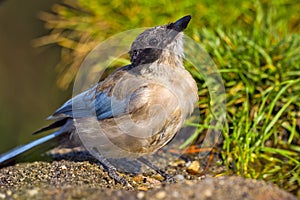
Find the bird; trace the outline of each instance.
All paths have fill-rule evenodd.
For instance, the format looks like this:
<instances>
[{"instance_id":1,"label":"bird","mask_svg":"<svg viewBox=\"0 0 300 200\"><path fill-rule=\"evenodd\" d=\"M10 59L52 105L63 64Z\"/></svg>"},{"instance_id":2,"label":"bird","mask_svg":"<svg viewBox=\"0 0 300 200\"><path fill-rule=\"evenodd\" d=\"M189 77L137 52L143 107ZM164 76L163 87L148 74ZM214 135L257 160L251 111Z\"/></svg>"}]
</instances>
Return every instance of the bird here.
<instances>
[{"instance_id":1,"label":"bird","mask_svg":"<svg viewBox=\"0 0 300 200\"><path fill-rule=\"evenodd\" d=\"M184 54L183 32L187 27L191 19L191 15L187 15L174 22L150 28L138 35L131 45L129 53L130 57L130 64L117 69L103 80L67 101L48 118L55 122L34 132L36 134L46 131L53 130L53 132L28 144L22 145L0 155L0 167L10 165L19 156L33 149L43 146L50 148L53 141L61 143L71 140L79 141L101 164L111 177L122 184L127 184L126 180L118 175L114 166L108 162L107 158L137 158L146 164L151 165L143 156L154 153L170 142L183 126L186 120L194 110L198 101L198 90L197 85L193 77L185 68L183 64ZM164 172L152 166L165 176Z\"/></svg>"}]
</instances>

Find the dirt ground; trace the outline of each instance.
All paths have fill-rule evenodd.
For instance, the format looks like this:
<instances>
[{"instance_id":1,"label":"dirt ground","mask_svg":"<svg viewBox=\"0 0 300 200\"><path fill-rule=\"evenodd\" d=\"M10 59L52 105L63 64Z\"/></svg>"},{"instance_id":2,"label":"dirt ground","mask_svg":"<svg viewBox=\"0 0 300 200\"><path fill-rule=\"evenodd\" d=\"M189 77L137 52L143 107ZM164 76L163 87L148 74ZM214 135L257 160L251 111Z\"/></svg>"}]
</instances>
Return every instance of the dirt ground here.
<instances>
[{"instance_id":1,"label":"dirt ground","mask_svg":"<svg viewBox=\"0 0 300 200\"><path fill-rule=\"evenodd\" d=\"M130 187L122 185L109 177L97 161L84 151L54 150L51 154L55 161L39 161L22 163L0 169L0 199L207 199L224 200L228 199L232 200L239 199L254 199L271 200L287 199L296 200L297 198L273 185L262 181L252 180L234 176L219 176L226 170L221 164L219 157L216 154L211 165L206 172L205 168L208 161L208 156L200 160L198 156L181 157L171 156L162 152L150 160L170 175L174 177L177 183L170 183L164 182L162 176L137 161L130 161L126 160L118 161L117 165L120 171L119 175L125 178L130 185ZM129 166L131 172L128 171L125 166Z\"/></svg>"}]
</instances>

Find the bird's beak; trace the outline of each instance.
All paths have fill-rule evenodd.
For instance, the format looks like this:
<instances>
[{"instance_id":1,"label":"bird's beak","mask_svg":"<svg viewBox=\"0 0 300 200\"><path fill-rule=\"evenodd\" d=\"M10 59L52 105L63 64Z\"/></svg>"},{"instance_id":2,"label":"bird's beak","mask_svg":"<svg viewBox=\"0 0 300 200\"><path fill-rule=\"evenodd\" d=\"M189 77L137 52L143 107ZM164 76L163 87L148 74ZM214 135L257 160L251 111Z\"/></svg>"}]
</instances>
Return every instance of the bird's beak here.
<instances>
[{"instance_id":1,"label":"bird's beak","mask_svg":"<svg viewBox=\"0 0 300 200\"><path fill-rule=\"evenodd\" d=\"M191 17L192 16L188 15L186 16L185 16L176 21L177 22L172 23L172 25L171 29L175 30L179 32L183 31L185 28L186 30L186 28L188 24L191 19Z\"/></svg>"}]
</instances>

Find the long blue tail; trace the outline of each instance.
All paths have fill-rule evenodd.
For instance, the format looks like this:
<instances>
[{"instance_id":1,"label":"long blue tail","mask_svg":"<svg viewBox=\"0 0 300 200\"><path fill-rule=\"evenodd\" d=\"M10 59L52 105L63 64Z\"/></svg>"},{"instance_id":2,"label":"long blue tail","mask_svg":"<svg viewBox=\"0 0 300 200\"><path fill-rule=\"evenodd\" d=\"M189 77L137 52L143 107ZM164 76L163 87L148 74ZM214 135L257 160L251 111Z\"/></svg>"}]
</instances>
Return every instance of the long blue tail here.
<instances>
[{"instance_id":1,"label":"long blue tail","mask_svg":"<svg viewBox=\"0 0 300 200\"><path fill-rule=\"evenodd\" d=\"M61 144L67 140L69 140L69 135L70 137L71 130L69 124L71 123L66 123L66 124L56 131L36 140L33 141L24 145L19 146L7 152L0 155L0 168L15 163L18 159L27 156L25 155L30 155L30 153L46 151L51 149L52 148Z\"/></svg>"}]
</instances>

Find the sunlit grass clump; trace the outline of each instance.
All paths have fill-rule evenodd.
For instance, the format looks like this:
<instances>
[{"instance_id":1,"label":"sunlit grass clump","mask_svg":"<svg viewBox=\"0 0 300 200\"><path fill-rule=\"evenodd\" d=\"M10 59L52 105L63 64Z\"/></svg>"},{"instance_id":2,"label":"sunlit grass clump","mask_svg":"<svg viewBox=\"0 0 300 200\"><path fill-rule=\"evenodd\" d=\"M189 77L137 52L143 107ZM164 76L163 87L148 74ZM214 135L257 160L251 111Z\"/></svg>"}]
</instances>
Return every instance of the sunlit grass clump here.
<instances>
[{"instance_id":1,"label":"sunlit grass clump","mask_svg":"<svg viewBox=\"0 0 300 200\"><path fill-rule=\"evenodd\" d=\"M251 30L234 32L220 29L213 31L206 30L202 34L204 46L210 51L220 69L225 84L227 100L227 118L223 132L224 143L223 144L223 158L229 169L233 172L247 177L265 179L276 183L287 190L295 190L299 189L300 179L300 136L299 132L300 122L300 49L300 39L299 35L292 36L276 41L267 41L271 36L262 31L257 37L253 37Z\"/></svg>"}]
</instances>

